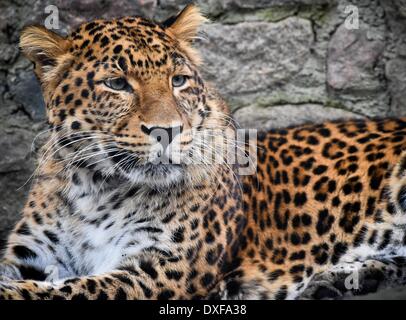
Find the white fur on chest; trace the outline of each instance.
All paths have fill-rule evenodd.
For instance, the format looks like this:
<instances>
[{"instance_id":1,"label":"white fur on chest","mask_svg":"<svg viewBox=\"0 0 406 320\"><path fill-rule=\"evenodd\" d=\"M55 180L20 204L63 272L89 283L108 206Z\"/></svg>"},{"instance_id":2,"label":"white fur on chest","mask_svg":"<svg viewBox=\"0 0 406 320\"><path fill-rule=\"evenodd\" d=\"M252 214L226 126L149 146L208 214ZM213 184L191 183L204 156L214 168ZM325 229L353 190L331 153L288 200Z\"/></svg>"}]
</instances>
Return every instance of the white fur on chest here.
<instances>
[{"instance_id":1,"label":"white fur on chest","mask_svg":"<svg viewBox=\"0 0 406 320\"><path fill-rule=\"evenodd\" d=\"M89 192L93 186L85 186L83 184L79 186L72 186L67 194L73 210L70 215L61 221L63 242L69 244L69 247L64 249L70 251L64 255L67 264L72 266L75 273L84 274L100 274L111 271L119 267L122 262L129 257L137 256L145 249L154 247L164 251L168 251L171 234L170 230L163 228L154 212L139 204L141 200L139 195L120 201L116 199L112 201L111 199L125 193L127 189L104 192ZM119 201L121 205L117 208L114 207Z\"/></svg>"}]
</instances>

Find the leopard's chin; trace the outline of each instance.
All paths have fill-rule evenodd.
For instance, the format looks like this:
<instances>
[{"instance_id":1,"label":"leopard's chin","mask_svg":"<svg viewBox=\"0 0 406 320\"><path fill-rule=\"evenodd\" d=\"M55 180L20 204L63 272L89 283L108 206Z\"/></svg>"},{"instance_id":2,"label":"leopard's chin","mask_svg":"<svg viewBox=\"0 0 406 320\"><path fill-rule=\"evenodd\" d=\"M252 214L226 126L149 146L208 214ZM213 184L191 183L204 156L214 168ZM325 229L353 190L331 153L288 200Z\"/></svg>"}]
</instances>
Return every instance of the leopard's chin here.
<instances>
[{"instance_id":1,"label":"leopard's chin","mask_svg":"<svg viewBox=\"0 0 406 320\"><path fill-rule=\"evenodd\" d=\"M113 153L112 151L109 155L112 163L111 164L120 175L126 179L132 184L137 185L148 186L152 188L168 188L180 185L186 180L188 169L188 165L179 163L175 163L171 160L166 158L164 160L162 157L157 161L151 161L140 158L137 154L127 150L122 149Z\"/></svg>"},{"instance_id":2,"label":"leopard's chin","mask_svg":"<svg viewBox=\"0 0 406 320\"><path fill-rule=\"evenodd\" d=\"M132 184L145 185L154 188L168 188L173 187L177 185L181 185L185 181L186 169L184 165L174 164L160 164L146 163L146 164L135 166L128 170L121 170L121 172Z\"/></svg>"}]
</instances>

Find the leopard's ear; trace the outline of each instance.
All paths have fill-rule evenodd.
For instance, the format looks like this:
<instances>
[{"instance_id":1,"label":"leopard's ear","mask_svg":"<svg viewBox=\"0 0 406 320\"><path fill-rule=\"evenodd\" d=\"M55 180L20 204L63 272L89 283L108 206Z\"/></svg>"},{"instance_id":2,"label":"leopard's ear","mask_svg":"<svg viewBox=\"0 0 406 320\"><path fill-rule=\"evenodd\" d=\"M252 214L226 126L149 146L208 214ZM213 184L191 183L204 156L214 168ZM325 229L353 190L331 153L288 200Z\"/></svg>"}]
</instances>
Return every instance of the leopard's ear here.
<instances>
[{"instance_id":1,"label":"leopard's ear","mask_svg":"<svg viewBox=\"0 0 406 320\"><path fill-rule=\"evenodd\" d=\"M207 20L201 13L198 7L193 4L188 4L177 16L171 17L162 23L163 26L173 34L175 35L178 40L186 42L192 42L195 37L196 37L198 29L200 25L207 21Z\"/></svg>"},{"instance_id":2,"label":"leopard's ear","mask_svg":"<svg viewBox=\"0 0 406 320\"><path fill-rule=\"evenodd\" d=\"M35 67L35 72L41 81L46 80L52 76L52 72L61 60L65 60L66 56L69 55L70 41L55 33L41 26L28 26L23 29L20 36L20 48L26 57L34 63Z\"/></svg>"}]
</instances>

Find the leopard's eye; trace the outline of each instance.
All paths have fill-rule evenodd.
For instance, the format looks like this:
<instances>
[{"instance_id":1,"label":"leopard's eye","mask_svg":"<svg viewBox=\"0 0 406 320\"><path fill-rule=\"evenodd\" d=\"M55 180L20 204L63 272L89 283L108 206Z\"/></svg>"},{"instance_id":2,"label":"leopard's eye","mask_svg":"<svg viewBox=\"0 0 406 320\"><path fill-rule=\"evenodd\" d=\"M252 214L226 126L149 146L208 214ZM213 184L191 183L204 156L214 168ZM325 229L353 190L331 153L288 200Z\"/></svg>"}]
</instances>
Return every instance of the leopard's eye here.
<instances>
[{"instance_id":1,"label":"leopard's eye","mask_svg":"<svg viewBox=\"0 0 406 320\"><path fill-rule=\"evenodd\" d=\"M183 86L186 82L188 78L188 76L182 75L176 75L172 77L172 86L175 87L179 87Z\"/></svg>"},{"instance_id":2,"label":"leopard's eye","mask_svg":"<svg viewBox=\"0 0 406 320\"><path fill-rule=\"evenodd\" d=\"M131 86L128 83L125 78L121 78L119 77L117 78L110 78L103 81L104 84L108 87L114 90L121 91L129 91L131 90Z\"/></svg>"}]
</instances>

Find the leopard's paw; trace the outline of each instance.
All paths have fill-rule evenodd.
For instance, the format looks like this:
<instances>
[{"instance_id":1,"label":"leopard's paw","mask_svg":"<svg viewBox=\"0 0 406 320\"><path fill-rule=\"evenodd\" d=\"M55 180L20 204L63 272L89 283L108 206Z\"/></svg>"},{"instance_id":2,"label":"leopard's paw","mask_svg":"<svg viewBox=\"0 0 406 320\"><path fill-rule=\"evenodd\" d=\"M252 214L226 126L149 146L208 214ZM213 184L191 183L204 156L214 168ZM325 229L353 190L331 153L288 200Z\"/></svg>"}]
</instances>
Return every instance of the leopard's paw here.
<instances>
[{"instance_id":1,"label":"leopard's paw","mask_svg":"<svg viewBox=\"0 0 406 320\"><path fill-rule=\"evenodd\" d=\"M299 299L302 300L312 300L317 299L315 300L330 299L339 299L343 298L343 293L340 289L335 286L334 282L330 281L330 279L324 279L316 279L311 282L306 289Z\"/></svg>"}]
</instances>

